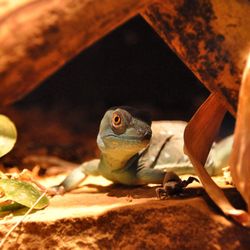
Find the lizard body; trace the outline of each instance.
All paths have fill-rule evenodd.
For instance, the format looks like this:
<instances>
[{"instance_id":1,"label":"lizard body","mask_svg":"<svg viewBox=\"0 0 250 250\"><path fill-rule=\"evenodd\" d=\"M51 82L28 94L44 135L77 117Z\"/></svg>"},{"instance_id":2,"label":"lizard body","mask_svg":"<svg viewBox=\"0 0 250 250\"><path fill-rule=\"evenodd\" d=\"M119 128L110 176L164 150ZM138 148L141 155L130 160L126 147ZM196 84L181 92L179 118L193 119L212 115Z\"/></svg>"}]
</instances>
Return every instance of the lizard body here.
<instances>
[{"instance_id":1,"label":"lizard body","mask_svg":"<svg viewBox=\"0 0 250 250\"><path fill-rule=\"evenodd\" d=\"M106 112L100 124L99 132L97 138L97 144L101 152L101 158L84 163L70 173L61 184L65 191L76 188L88 175L100 175L114 182L133 186L137 185L156 184L162 184L165 176L166 172L174 172L179 175L184 174L195 174L193 167L187 156L183 152L183 135L186 123L182 121L160 121L152 122L145 113L136 110L129 107L112 108ZM222 168L226 166L228 156L231 150L232 140L231 136L221 143L223 149L227 144L226 151L224 149L218 150L216 144L211 152L208 160L206 166L207 171L212 175L222 174ZM212 161L215 156L216 160Z\"/></svg>"}]
</instances>

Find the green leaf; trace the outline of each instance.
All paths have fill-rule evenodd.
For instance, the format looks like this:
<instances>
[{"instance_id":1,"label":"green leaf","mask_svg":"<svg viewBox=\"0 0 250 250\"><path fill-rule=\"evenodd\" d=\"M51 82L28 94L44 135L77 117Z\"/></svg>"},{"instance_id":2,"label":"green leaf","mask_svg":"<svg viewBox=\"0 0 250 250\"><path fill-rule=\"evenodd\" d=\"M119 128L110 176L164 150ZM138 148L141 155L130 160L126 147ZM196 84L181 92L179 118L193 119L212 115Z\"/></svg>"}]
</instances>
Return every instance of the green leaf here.
<instances>
[{"instance_id":1,"label":"green leaf","mask_svg":"<svg viewBox=\"0 0 250 250\"><path fill-rule=\"evenodd\" d=\"M10 119L3 115L0 115L0 157L1 157L9 152L13 147L16 141L17 137L17 133L16 128L14 124Z\"/></svg>"},{"instance_id":2,"label":"green leaf","mask_svg":"<svg viewBox=\"0 0 250 250\"><path fill-rule=\"evenodd\" d=\"M7 199L10 200L14 201L27 207L32 207L33 205L38 199L41 195L41 192L37 189L31 184L30 183L12 179L0 179L0 189L2 189ZM45 207L49 204L49 200L45 195L38 203L34 208L37 209L41 209Z\"/></svg>"},{"instance_id":3,"label":"green leaf","mask_svg":"<svg viewBox=\"0 0 250 250\"><path fill-rule=\"evenodd\" d=\"M18 203L14 202L14 203L7 205L1 205L0 208L0 212L9 212L17 210L24 207L24 206Z\"/></svg>"}]
</instances>

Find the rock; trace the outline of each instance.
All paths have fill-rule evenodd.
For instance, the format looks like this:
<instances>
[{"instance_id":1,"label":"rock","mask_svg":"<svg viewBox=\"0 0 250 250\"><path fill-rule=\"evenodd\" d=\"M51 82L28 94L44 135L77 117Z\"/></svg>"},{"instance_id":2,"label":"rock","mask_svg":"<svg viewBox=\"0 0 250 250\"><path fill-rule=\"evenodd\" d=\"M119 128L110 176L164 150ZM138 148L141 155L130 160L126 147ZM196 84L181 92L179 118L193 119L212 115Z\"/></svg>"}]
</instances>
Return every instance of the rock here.
<instances>
[{"instance_id":1,"label":"rock","mask_svg":"<svg viewBox=\"0 0 250 250\"><path fill-rule=\"evenodd\" d=\"M131 188L122 186L112 185L102 177L89 178L82 189L60 196L52 197L50 204L46 209L38 211L28 216L22 224L10 236L4 245L3 249L100 249L230 249L249 249L250 243L250 230L243 228L224 217L211 202L199 186L195 183L186 192L184 197L159 200L155 197L155 187L141 187ZM13 218L0 221L0 237L2 238L14 223L21 218L15 215ZM241 206L238 193L232 188L227 188L226 192L237 204Z\"/></svg>"}]
</instances>

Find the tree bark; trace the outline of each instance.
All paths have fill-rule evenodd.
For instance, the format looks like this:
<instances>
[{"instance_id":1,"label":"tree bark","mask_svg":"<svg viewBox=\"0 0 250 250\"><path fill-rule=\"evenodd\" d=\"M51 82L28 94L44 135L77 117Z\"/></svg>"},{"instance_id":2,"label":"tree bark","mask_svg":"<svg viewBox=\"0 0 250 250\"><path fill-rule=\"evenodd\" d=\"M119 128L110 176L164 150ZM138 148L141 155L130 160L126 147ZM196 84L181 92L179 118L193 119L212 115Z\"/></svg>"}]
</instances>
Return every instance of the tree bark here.
<instances>
[{"instance_id":1,"label":"tree bark","mask_svg":"<svg viewBox=\"0 0 250 250\"><path fill-rule=\"evenodd\" d=\"M168 0L159 1L148 7L146 11L141 14L146 20L158 33L169 46L211 92L216 92L229 111L235 116L237 108L238 96L242 73L245 66L246 59L250 50L250 34L249 30L250 20L250 1L206 0L178 0L174 1Z\"/></svg>"}]
</instances>

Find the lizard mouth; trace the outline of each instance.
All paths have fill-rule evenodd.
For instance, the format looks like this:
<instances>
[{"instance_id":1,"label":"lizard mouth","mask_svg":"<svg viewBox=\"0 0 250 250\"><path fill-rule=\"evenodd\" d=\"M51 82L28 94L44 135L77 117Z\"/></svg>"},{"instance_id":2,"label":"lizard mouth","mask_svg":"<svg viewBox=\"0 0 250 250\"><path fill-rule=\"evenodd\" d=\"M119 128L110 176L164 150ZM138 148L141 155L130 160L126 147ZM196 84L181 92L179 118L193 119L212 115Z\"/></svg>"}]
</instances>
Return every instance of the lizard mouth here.
<instances>
[{"instance_id":1,"label":"lizard mouth","mask_svg":"<svg viewBox=\"0 0 250 250\"><path fill-rule=\"evenodd\" d=\"M138 142L149 141L151 137L152 136L125 136L110 134L111 135L107 135L103 136L103 139L113 138L114 139L124 141L131 141Z\"/></svg>"},{"instance_id":2,"label":"lizard mouth","mask_svg":"<svg viewBox=\"0 0 250 250\"><path fill-rule=\"evenodd\" d=\"M135 135L124 135L120 134L120 135L113 134L109 134L103 135L103 139L108 138L113 138L117 140L130 141L140 142L149 141L151 139L152 133L152 132L148 130L143 133L142 133Z\"/></svg>"},{"instance_id":3,"label":"lizard mouth","mask_svg":"<svg viewBox=\"0 0 250 250\"><path fill-rule=\"evenodd\" d=\"M107 149L126 150L132 151L136 153L147 146L149 144L150 140L150 136L146 135L147 136L143 136L135 135L137 136L131 135L125 135L127 136L121 135L110 134L106 134L101 136L100 135L97 137L97 141L98 147L102 150L100 151L104 151Z\"/></svg>"}]
</instances>

